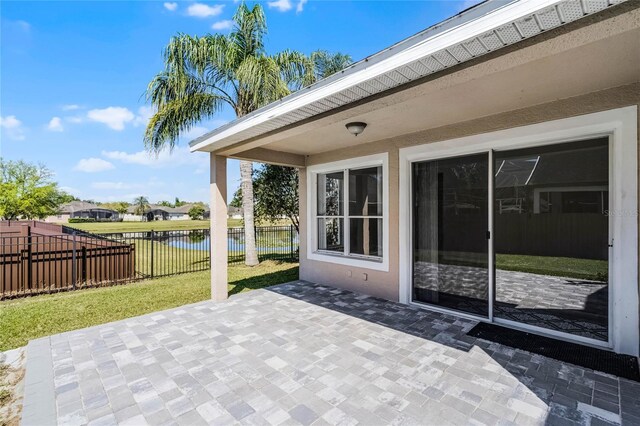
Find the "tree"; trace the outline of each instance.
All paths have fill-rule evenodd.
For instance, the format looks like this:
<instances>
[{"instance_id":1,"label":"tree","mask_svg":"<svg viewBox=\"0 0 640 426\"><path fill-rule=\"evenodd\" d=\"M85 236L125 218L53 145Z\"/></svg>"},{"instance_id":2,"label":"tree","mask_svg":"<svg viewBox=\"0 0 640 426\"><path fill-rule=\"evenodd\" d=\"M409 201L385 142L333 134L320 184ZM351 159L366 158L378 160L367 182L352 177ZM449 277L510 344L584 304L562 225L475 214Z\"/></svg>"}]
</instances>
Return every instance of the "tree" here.
<instances>
[{"instance_id":1,"label":"tree","mask_svg":"<svg viewBox=\"0 0 640 426\"><path fill-rule=\"evenodd\" d=\"M193 205L188 212L190 219L194 220L198 220L203 218L204 217L205 209L200 205Z\"/></svg>"},{"instance_id":2,"label":"tree","mask_svg":"<svg viewBox=\"0 0 640 426\"><path fill-rule=\"evenodd\" d=\"M133 212L137 215L143 216L150 206L147 198L143 196L139 196L134 200L133 204L135 207Z\"/></svg>"},{"instance_id":3,"label":"tree","mask_svg":"<svg viewBox=\"0 0 640 426\"><path fill-rule=\"evenodd\" d=\"M186 202L185 201L181 201L178 197L175 197L175 199L173 207L180 207L186 204Z\"/></svg>"},{"instance_id":4,"label":"tree","mask_svg":"<svg viewBox=\"0 0 640 426\"><path fill-rule=\"evenodd\" d=\"M122 201L118 202L112 202L100 203L99 206L118 212L119 214L123 214L127 212L129 205L129 203Z\"/></svg>"},{"instance_id":5,"label":"tree","mask_svg":"<svg viewBox=\"0 0 640 426\"><path fill-rule=\"evenodd\" d=\"M120 214L124 214L127 212L129 205L129 203L125 202L116 202L114 208L114 210Z\"/></svg>"},{"instance_id":6,"label":"tree","mask_svg":"<svg viewBox=\"0 0 640 426\"><path fill-rule=\"evenodd\" d=\"M80 199L70 194L63 192L62 193L61 201L63 205L64 204L69 203L73 201L80 201Z\"/></svg>"},{"instance_id":7,"label":"tree","mask_svg":"<svg viewBox=\"0 0 640 426\"><path fill-rule=\"evenodd\" d=\"M69 196L59 189L56 183L51 180L53 173L43 165L38 165L22 161L13 161L0 159L0 216L5 220L28 219L41 219L47 216L57 214L60 206Z\"/></svg>"},{"instance_id":8,"label":"tree","mask_svg":"<svg viewBox=\"0 0 640 426\"><path fill-rule=\"evenodd\" d=\"M157 203L157 204L161 206L168 207L174 207L174 204L168 201L164 200Z\"/></svg>"},{"instance_id":9,"label":"tree","mask_svg":"<svg viewBox=\"0 0 640 426\"><path fill-rule=\"evenodd\" d=\"M261 169L257 170L254 177L254 183L255 209L258 220L266 220L274 221L286 216L298 232L299 230L299 209L298 186L299 181L298 170L294 168L271 165L264 165Z\"/></svg>"},{"instance_id":10,"label":"tree","mask_svg":"<svg viewBox=\"0 0 640 426\"><path fill-rule=\"evenodd\" d=\"M341 71L347 67L352 63L352 59L350 55L339 53L333 53L323 50L317 50L310 55L314 65L314 73L317 81Z\"/></svg>"},{"instance_id":11,"label":"tree","mask_svg":"<svg viewBox=\"0 0 640 426\"><path fill-rule=\"evenodd\" d=\"M148 123L144 138L147 149L158 152L168 146L172 149L181 135L203 119L214 117L226 104L233 109L237 117L241 117L267 104L282 98L292 91L315 81L313 62L304 54L289 50L270 55L265 52L264 39L267 29L265 16L262 7L258 4L250 8L242 2L233 17L234 26L228 35L211 34L200 37L179 34L171 39L164 52L165 69L153 78L147 89L147 100L158 109ZM258 264L253 213L252 162L241 161L240 166L243 194L243 201L246 257L245 263L252 266Z\"/></svg>"}]
</instances>

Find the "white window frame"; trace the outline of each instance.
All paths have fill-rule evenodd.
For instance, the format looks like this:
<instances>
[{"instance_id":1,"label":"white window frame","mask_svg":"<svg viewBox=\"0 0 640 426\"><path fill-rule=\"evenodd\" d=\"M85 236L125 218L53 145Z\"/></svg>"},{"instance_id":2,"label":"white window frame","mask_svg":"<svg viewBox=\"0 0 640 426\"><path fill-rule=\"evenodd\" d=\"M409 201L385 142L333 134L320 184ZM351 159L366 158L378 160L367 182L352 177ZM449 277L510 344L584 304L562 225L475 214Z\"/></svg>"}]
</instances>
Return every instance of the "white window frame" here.
<instances>
[{"instance_id":1,"label":"white window frame","mask_svg":"<svg viewBox=\"0 0 640 426\"><path fill-rule=\"evenodd\" d=\"M307 259L312 260L380 271L389 271L389 184L388 153L377 154L315 165L307 167L307 207ZM345 247L344 253L325 251L318 250L317 201L317 179L319 174L323 174L377 166L382 166L382 196L383 200L382 211L382 257L355 255L346 255L348 248L349 219L348 210L348 175L345 171L344 186L344 195L346 202L343 206L343 215L338 217L343 217L343 240Z\"/></svg>"},{"instance_id":2,"label":"white window frame","mask_svg":"<svg viewBox=\"0 0 640 426\"><path fill-rule=\"evenodd\" d=\"M609 342L601 342L544 329L536 330L536 333L560 337L590 345L607 347L616 352L638 356L640 351L638 265L638 112L636 105L622 108L493 132L400 149L399 238L399 301L411 304L412 268L412 216L411 171L413 162L446 158L474 153L525 148L608 136L610 149L609 208L611 213L610 230L610 253L609 283L610 288L609 307ZM419 304L423 308L441 312L446 310L438 307ZM492 318L472 317L477 320L491 322ZM490 285L490 304L493 297L493 285ZM470 315L446 311L466 318ZM517 324L507 324L516 328L524 328ZM490 218L494 213L490 209ZM490 219L490 231L493 231ZM489 244L494 244L491 238Z\"/></svg>"}]
</instances>

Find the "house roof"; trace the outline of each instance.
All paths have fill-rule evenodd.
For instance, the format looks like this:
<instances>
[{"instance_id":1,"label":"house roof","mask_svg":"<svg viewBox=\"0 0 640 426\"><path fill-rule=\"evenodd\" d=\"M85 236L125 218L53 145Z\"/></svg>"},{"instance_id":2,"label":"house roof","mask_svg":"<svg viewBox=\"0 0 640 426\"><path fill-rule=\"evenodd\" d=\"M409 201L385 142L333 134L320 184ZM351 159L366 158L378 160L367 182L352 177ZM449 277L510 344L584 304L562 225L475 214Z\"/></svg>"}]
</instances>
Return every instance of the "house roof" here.
<instances>
[{"instance_id":1,"label":"house roof","mask_svg":"<svg viewBox=\"0 0 640 426\"><path fill-rule=\"evenodd\" d=\"M487 0L431 27L388 48L351 65L344 70L216 129L190 142L191 151L216 151L324 114L366 98L449 68L597 12L626 0L597 1L557 0Z\"/></svg>"},{"instance_id":2,"label":"house roof","mask_svg":"<svg viewBox=\"0 0 640 426\"><path fill-rule=\"evenodd\" d=\"M81 201L74 201L64 204L60 208L60 213L72 213L80 211L91 210L99 210L114 211L114 210L98 206L92 203Z\"/></svg>"},{"instance_id":3,"label":"house roof","mask_svg":"<svg viewBox=\"0 0 640 426\"><path fill-rule=\"evenodd\" d=\"M156 204L149 204L149 207L145 210L145 214L153 210L161 210L170 213L174 211L174 208L160 205ZM135 213L137 206L133 205L128 207L127 212L130 213L135 214Z\"/></svg>"},{"instance_id":4,"label":"house roof","mask_svg":"<svg viewBox=\"0 0 640 426\"><path fill-rule=\"evenodd\" d=\"M188 203L174 209L175 212L187 214L190 210L192 208L197 205L201 205L199 204L192 203ZM201 206L204 208L205 212L209 211L209 208L205 205Z\"/></svg>"}]
</instances>

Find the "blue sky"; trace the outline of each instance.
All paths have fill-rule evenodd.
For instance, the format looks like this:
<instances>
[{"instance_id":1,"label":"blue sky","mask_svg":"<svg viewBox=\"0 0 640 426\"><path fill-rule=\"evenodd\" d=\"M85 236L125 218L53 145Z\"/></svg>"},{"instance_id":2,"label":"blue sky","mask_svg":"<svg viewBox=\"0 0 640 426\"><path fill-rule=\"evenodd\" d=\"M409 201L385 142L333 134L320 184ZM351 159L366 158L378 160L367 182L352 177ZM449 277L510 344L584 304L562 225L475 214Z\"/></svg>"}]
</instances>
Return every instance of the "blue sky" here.
<instances>
[{"instance_id":1,"label":"blue sky","mask_svg":"<svg viewBox=\"0 0 640 426\"><path fill-rule=\"evenodd\" d=\"M233 119L232 110L224 111L215 119L201 123L186 135L173 153L163 152L157 160L144 152L142 136L150 111L143 98L145 87L154 74L162 69L162 51L171 36L179 32L195 35L227 31L228 22L237 5L232 2L92 1L0 1L1 34L0 57L0 153L3 158L43 163L52 170L61 187L79 198L101 201L129 200L143 194L153 201L180 199L206 201L208 196L208 163L206 154L188 154L187 144L190 139ZM469 1L333 1L277 0L264 3L268 22L267 51L274 52L287 48L309 53L318 49L348 53L357 61L454 14L473 3ZM229 192L233 193L239 182L238 162L231 160L228 167Z\"/></svg>"}]
</instances>

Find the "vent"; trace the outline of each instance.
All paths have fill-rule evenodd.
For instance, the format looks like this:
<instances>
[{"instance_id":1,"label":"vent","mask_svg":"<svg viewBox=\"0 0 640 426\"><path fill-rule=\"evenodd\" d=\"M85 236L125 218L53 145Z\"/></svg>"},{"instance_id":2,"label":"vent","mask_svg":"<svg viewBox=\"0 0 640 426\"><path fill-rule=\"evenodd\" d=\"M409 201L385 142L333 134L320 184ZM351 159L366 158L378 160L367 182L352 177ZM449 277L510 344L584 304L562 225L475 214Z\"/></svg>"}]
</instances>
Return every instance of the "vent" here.
<instances>
[{"instance_id":1,"label":"vent","mask_svg":"<svg viewBox=\"0 0 640 426\"><path fill-rule=\"evenodd\" d=\"M571 0L561 4L559 7L562 15L563 22L566 23L582 18L584 14L580 0Z\"/></svg>"},{"instance_id":2,"label":"vent","mask_svg":"<svg viewBox=\"0 0 640 426\"><path fill-rule=\"evenodd\" d=\"M562 20L556 8L552 7L545 10L538 14L537 15L538 19L544 30L548 30L556 27L562 24Z\"/></svg>"},{"instance_id":3,"label":"vent","mask_svg":"<svg viewBox=\"0 0 640 426\"><path fill-rule=\"evenodd\" d=\"M522 37L514 25L515 24L509 24L499 28L495 30L499 38L506 44L504 45L509 45L517 42L522 40Z\"/></svg>"},{"instance_id":4,"label":"vent","mask_svg":"<svg viewBox=\"0 0 640 426\"><path fill-rule=\"evenodd\" d=\"M463 43L463 45L470 54L474 56L479 56L484 54L487 53L487 50L483 45L478 39L479 38L475 38L470 41Z\"/></svg>"}]
</instances>

